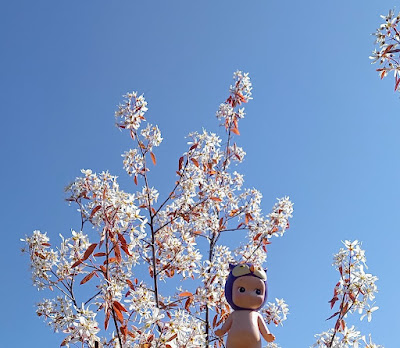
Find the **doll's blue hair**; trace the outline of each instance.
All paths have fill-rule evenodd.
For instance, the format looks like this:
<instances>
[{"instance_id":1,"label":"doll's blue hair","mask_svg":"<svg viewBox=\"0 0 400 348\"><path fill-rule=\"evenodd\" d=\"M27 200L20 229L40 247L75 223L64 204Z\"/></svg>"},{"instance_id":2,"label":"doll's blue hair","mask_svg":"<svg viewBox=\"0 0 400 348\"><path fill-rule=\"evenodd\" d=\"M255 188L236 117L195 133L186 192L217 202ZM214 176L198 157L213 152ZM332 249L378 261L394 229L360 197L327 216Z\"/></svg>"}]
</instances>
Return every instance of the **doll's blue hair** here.
<instances>
[{"instance_id":1,"label":"doll's blue hair","mask_svg":"<svg viewBox=\"0 0 400 348\"><path fill-rule=\"evenodd\" d=\"M234 281L240 277L247 276L253 276L258 278L262 280L265 284L264 300L260 307L253 310L259 310L265 303L267 299L267 295L268 293L267 288L267 284L266 271L263 270L265 276L259 272L255 271L254 265L247 263L236 264L238 265L229 264L230 272L226 281L225 286L225 296L227 301L231 307L235 310L247 310L250 308L243 308L238 306L233 303L232 294L232 290ZM239 274L241 275L236 276L232 273Z\"/></svg>"}]
</instances>

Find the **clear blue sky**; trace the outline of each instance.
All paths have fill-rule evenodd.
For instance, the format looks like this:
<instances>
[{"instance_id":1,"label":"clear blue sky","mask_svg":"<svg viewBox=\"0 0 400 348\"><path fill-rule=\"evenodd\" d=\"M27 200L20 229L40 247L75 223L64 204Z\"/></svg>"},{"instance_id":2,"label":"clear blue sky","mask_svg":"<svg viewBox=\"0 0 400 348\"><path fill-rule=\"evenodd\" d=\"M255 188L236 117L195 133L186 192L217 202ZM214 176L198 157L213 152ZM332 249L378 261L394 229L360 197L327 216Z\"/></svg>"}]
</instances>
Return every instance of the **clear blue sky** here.
<instances>
[{"instance_id":1,"label":"clear blue sky","mask_svg":"<svg viewBox=\"0 0 400 348\"><path fill-rule=\"evenodd\" d=\"M283 328L271 328L283 348L306 348L314 342L313 336L334 324L325 320L331 313L328 303L338 276L331 266L332 255L341 247L341 239L363 240L370 272L380 277L376 304L380 307L369 326L355 318L354 322L365 334L371 332L375 341L389 348L398 347L399 311L399 257L400 136L400 98L393 91L393 79L380 81L368 57L373 48L373 33L380 23L379 17L395 5L394 1L381 0L293 1L133 1L14 1L2 2L0 14L0 89L2 181L1 213L2 217L1 287L2 313L0 317L1 347L29 347L52 348L59 346L63 336L53 334L35 314L34 304L43 295L32 288L26 255L20 255L20 238L36 229L46 231L56 242L59 233L67 234L71 228L78 228L79 216L63 200L63 187L79 175L81 167L98 171L107 170L121 177L122 185L128 190L130 182L124 173L120 154L129 147L129 140L114 127L114 110L125 92L135 90L144 93L149 103L148 120L159 125L165 140L157 152L157 172L153 175L154 185L165 190L172 184L179 156L186 149L184 137L188 132L201 129L218 130L215 110L226 97L233 71L237 69L249 72L253 83L254 99L247 107L247 115L240 125L241 136L238 142L247 152L245 163L237 169L245 175L246 187L257 187L264 194L263 209L267 213L277 198L288 194L295 203L294 219L284 238L274 241L269 250L270 297L284 298L290 306L290 315Z\"/></svg>"}]
</instances>

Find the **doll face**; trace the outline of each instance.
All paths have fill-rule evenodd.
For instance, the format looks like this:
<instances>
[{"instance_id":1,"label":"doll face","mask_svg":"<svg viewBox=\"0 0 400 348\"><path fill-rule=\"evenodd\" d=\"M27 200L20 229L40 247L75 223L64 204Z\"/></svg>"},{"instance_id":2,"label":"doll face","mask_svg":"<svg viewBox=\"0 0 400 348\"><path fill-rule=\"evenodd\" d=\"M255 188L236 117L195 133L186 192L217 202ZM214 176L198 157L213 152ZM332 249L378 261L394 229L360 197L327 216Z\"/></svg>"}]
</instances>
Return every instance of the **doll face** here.
<instances>
[{"instance_id":1,"label":"doll face","mask_svg":"<svg viewBox=\"0 0 400 348\"><path fill-rule=\"evenodd\" d=\"M232 300L235 305L242 308L251 309L257 309L264 303L265 287L265 283L260 279L256 277L252 276L243 276L236 279L233 284L232 289Z\"/></svg>"}]
</instances>

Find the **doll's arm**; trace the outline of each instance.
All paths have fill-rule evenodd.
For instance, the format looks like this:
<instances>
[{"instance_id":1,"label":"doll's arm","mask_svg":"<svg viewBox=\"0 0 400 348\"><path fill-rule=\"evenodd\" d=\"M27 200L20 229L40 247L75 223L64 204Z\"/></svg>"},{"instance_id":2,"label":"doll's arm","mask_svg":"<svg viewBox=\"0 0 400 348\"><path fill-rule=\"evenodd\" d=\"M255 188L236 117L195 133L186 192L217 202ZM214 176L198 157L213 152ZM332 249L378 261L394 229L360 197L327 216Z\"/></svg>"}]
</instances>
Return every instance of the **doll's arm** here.
<instances>
[{"instance_id":1,"label":"doll's arm","mask_svg":"<svg viewBox=\"0 0 400 348\"><path fill-rule=\"evenodd\" d=\"M228 332L231 327L232 323L232 315L231 313L221 328L216 330L215 333L215 334L219 337L223 336L226 332Z\"/></svg>"},{"instance_id":2,"label":"doll's arm","mask_svg":"<svg viewBox=\"0 0 400 348\"><path fill-rule=\"evenodd\" d=\"M269 332L268 328L267 328L266 324L261 315L258 315L258 325L260 332L264 339L268 342L272 342L275 340L275 336Z\"/></svg>"}]
</instances>

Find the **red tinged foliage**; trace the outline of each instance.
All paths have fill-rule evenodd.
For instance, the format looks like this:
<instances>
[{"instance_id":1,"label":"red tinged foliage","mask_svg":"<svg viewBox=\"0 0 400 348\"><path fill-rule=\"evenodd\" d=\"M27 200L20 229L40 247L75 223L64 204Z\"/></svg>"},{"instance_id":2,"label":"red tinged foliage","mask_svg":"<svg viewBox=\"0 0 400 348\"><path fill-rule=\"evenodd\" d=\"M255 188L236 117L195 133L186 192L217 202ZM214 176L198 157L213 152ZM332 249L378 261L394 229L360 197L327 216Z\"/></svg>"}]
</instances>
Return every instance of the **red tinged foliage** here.
<instances>
[{"instance_id":1,"label":"red tinged foliage","mask_svg":"<svg viewBox=\"0 0 400 348\"><path fill-rule=\"evenodd\" d=\"M96 271L92 271L92 272L85 276L80 283L81 285L84 284L90 280L96 273Z\"/></svg>"},{"instance_id":2,"label":"red tinged foliage","mask_svg":"<svg viewBox=\"0 0 400 348\"><path fill-rule=\"evenodd\" d=\"M92 243L94 244L91 244L85 252L83 256L82 261L84 261L88 259L93 252L94 250L98 244L96 243Z\"/></svg>"},{"instance_id":3,"label":"red tinged foliage","mask_svg":"<svg viewBox=\"0 0 400 348\"><path fill-rule=\"evenodd\" d=\"M177 296L181 297L192 296L194 295L190 292L186 291L181 293Z\"/></svg>"},{"instance_id":4,"label":"red tinged foliage","mask_svg":"<svg viewBox=\"0 0 400 348\"><path fill-rule=\"evenodd\" d=\"M154 165L156 165L156 161L157 163L156 158L153 152L150 152L151 158Z\"/></svg>"}]
</instances>

